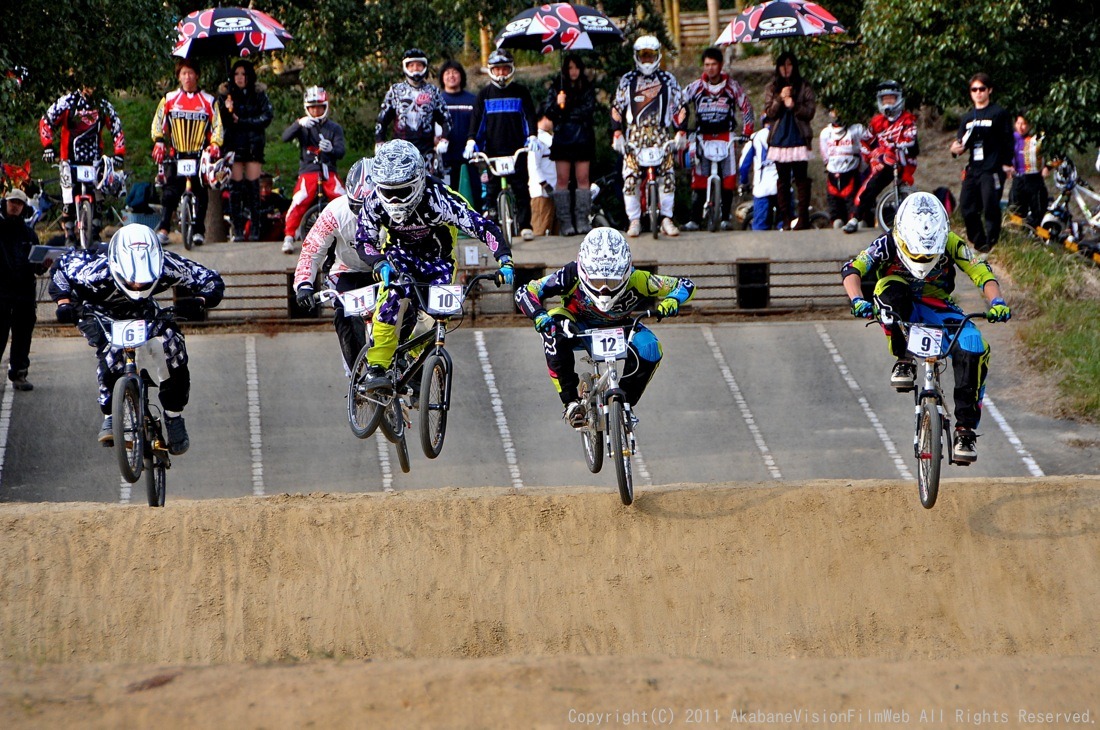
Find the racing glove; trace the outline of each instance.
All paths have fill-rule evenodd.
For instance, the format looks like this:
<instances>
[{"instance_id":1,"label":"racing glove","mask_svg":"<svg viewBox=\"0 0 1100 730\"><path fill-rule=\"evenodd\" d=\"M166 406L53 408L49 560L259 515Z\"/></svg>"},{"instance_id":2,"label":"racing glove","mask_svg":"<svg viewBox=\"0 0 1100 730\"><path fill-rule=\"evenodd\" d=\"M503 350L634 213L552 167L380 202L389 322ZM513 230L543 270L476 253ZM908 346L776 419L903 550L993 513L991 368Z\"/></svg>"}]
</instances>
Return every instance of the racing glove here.
<instances>
[{"instance_id":1,"label":"racing glove","mask_svg":"<svg viewBox=\"0 0 1100 730\"><path fill-rule=\"evenodd\" d=\"M625 155L626 151L626 140L622 132L617 130L613 133L612 147L614 151L621 155Z\"/></svg>"},{"instance_id":2,"label":"racing glove","mask_svg":"<svg viewBox=\"0 0 1100 730\"><path fill-rule=\"evenodd\" d=\"M534 318L534 326L537 332L544 334L550 333L554 330L555 322L553 318L545 311L538 311Z\"/></svg>"},{"instance_id":3,"label":"racing glove","mask_svg":"<svg viewBox=\"0 0 1100 730\"><path fill-rule=\"evenodd\" d=\"M541 150L541 144L536 135L531 135L526 138L525 146L528 151L532 153L539 153Z\"/></svg>"},{"instance_id":4,"label":"racing glove","mask_svg":"<svg viewBox=\"0 0 1100 730\"><path fill-rule=\"evenodd\" d=\"M471 159L478 150L477 146L475 141L471 139L467 141L463 154L463 158L467 160Z\"/></svg>"},{"instance_id":5,"label":"racing glove","mask_svg":"<svg viewBox=\"0 0 1100 730\"><path fill-rule=\"evenodd\" d=\"M305 128L311 128L315 123L315 118L311 116L307 115L302 117L297 120L300 127Z\"/></svg>"},{"instance_id":6,"label":"racing glove","mask_svg":"<svg viewBox=\"0 0 1100 730\"><path fill-rule=\"evenodd\" d=\"M323 136L320 136L318 147L322 152L331 152L333 148L333 144L331 140L328 139Z\"/></svg>"},{"instance_id":7,"label":"racing glove","mask_svg":"<svg viewBox=\"0 0 1100 730\"><path fill-rule=\"evenodd\" d=\"M504 284L511 286L514 281L514 266L510 257L506 255L499 260L499 267L496 278L498 286Z\"/></svg>"},{"instance_id":8,"label":"racing glove","mask_svg":"<svg viewBox=\"0 0 1100 730\"><path fill-rule=\"evenodd\" d=\"M55 150L51 147L47 147L43 149L42 155L42 159L44 163L49 165L54 163L56 160L56 154Z\"/></svg>"},{"instance_id":9,"label":"racing glove","mask_svg":"<svg viewBox=\"0 0 1100 730\"><path fill-rule=\"evenodd\" d=\"M308 312L313 311L315 304L313 287L308 283L304 283L296 290L296 302L300 308Z\"/></svg>"},{"instance_id":10,"label":"racing glove","mask_svg":"<svg viewBox=\"0 0 1100 730\"><path fill-rule=\"evenodd\" d=\"M851 312L854 317L859 318L871 319L874 315L874 307L871 302L861 297L857 297L851 301Z\"/></svg>"},{"instance_id":11,"label":"racing glove","mask_svg":"<svg viewBox=\"0 0 1100 730\"><path fill-rule=\"evenodd\" d=\"M57 322L64 324L75 324L78 318L75 306L71 303L66 303L58 304L55 315Z\"/></svg>"},{"instance_id":12,"label":"racing glove","mask_svg":"<svg viewBox=\"0 0 1100 730\"><path fill-rule=\"evenodd\" d=\"M383 288L388 288L392 277L396 271L392 264L388 260L383 258L374 265L373 270L377 280L383 282Z\"/></svg>"},{"instance_id":13,"label":"racing glove","mask_svg":"<svg viewBox=\"0 0 1100 730\"><path fill-rule=\"evenodd\" d=\"M663 318L676 316L678 313L680 303L675 297L666 297L657 304L656 310L659 316Z\"/></svg>"},{"instance_id":14,"label":"racing glove","mask_svg":"<svg viewBox=\"0 0 1100 730\"><path fill-rule=\"evenodd\" d=\"M220 146L213 144L207 146L206 151L211 161L214 161L220 158L221 153Z\"/></svg>"},{"instance_id":15,"label":"racing glove","mask_svg":"<svg viewBox=\"0 0 1100 730\"><path fill-rule=\"evenodd\" d=\"M442 156L446 154L449 148L449 140L445 138L441 138L436 144L435 149L436 153Z\"/></svg>"},{"instance_id":16,"label":"racing glove","mask_svg":"<svg viewBox=\"0 0 1100 730\"><path fill-rule=\"evenodd\" d=\"M154 146L152 152L152 158L155 163L159 164L163 164L166 154L166 145L162 142L157 142Z\"/></svg>"},{"instance_id":17,"label":"racing glove","mask_svg":"<svg viewBox=\"0 0 1100 730\"><path fill-rule=\"evenodd\" d=\"M989 322L1007 322L1011 317L1011 310L1003 298L996 298L991 301L990 308L986 315Z\"/></svg>"}]
</instances>

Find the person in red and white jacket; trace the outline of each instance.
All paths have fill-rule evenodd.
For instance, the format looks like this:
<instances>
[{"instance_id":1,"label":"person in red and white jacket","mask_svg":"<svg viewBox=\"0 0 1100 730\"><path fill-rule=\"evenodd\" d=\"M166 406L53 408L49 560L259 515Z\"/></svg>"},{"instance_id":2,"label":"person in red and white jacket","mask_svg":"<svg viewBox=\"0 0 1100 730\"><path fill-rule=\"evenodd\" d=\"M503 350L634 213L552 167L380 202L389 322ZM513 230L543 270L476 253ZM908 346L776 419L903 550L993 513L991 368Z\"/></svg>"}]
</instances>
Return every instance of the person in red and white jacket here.
<instances>
[{"instance_id":1,"label":"person in red and white jacket","mask_svg":"<svg viewBox=\"0 0 1100 730\"><path fill-rule=\"evenodd\" d=\"M857 195L855 214L844 227L845 233L855 233L861 220L870 227L874 225L874 210L879 193L891 183L893 178L893 165L900 160L903 164L902 181L912 187L919 148L917 137L917 118L910 112L905 110L903 91L899 82L890 80L879 84L877 91L877 102L879 113L872 117L862 143L864 158L870 167L870 173Z\"/></svg>"},{"instance_id":2,"label":"person in red and white jacket","mask_svg":"<svg viewBox=\"0 0 1100 730\"><path fill-rule=\"evenodd\" d=\"M829 112L831 123L822 130L819 136L819 151L826 168L828 214L835 228L841 227L854 214L856 193L859 187L859 178L862 159L862 140L866 132L862 124L846 124L838 109L834 107Z\"/></svg>"}]
</instances>

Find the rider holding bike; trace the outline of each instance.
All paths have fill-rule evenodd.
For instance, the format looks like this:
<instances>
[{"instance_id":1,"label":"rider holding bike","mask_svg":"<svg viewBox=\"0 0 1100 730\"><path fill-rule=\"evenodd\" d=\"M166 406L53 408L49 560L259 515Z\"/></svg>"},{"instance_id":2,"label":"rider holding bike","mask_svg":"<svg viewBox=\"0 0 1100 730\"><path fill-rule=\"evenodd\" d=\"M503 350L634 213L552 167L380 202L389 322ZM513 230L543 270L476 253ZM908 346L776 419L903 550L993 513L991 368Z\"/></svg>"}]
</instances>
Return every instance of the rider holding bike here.
<instances>
[{"instance_id":1,"label":"rider holding bike","mask_svg":"<svg viewBox=\"0 0 1100 730\"><path fill-rule=\"evenodd\" d=\"M177 455L188 451L189 440L182 413L189 400L190 374L184 337L174 317L159 317L152 297L179 287L195 299L177 300L175 314L198 314L219 304L224 292L224 282L218 273L162 248L159 238L151 228L138 224L130 224L119 229L111 239L106 254L77 248L61 256L53 268L49 288L51 298L57 304L56 317L58 322L76 324L98 355L99 405L105 417L97 438L106 448L114 445L111 414L113 386L123 371L124 361L121 350L111 347L106 334L93 313L105 315L113 320L144 319L154 323L149 338L160 338L169 376L160 383L159 396L164 410L170 454Z\"/></svg>"},{"instance_id":2,"label":"rider holding bike","mask_svg":"<svg viewBox=\"0 0 1100 730\"><path fill-rule=\"evenodd\" d=\"M843 227L844 233L855 233L861 220L869 227L874 225L875 206L879 194L892 182L894 165L903 162L901 180L905 184L912 187L917 164L915 159L919 152L916 117L905 109L902 87L898 82L891 80L879 84L877 91L877 105L880 112L872 117L862 140L863 157L870 166L870 173L856 196L856 212Z\"/></svg>"},{"instance_id":3,"label":"rider holding bike","mask_svg":"<svg viewBox=\"0 0 1100 730\"><path fill-rule=\"evenodd\" d=\"M373 318L373 342L368 353L368 389L387 387L390 382L386 374L391 365L400 335L405 336L417 319L418 299L406 284L389 285L399 274L407 274L419 283L452 284L455 274L454 247L457 237L456 229L484 243L499 263L498 281L511 285L515 277L510 248L496 224L470 208L462 198L438 179L426 175L424 160L413 144L402 140L393 140L378 147L371 172L374 189L367 195L358 219L356 239L357 253L373 270L386 287ZM383 253L381 230L384 226L388 233ZM402 298L412 302L407 309L402 306Z\"/></svg>"},{"instance_id":4,"label":"rider holding bike","mask_svg":"<svg viewBox=\"0 0 1100 730\"><path fill-rule=\"evenodd\" d=\"M576 260L546 276L517 289L515 299L522 312L534 321L535 328L541 335L550 377L565 408L563 418L574 428L583 427L586 418L585 405L578 393L579 378L575 371L574 342L560 323L568 319L578 330L631 325L631 313L656 303L655 310L659 317L676 316L680 306L692 297L696 286L690 279L657 275L633 267L630 247L624 235L611 227L594 228L582 242ZM640 324L630 346L620 385L629 404L636 405L660 362L663 353L657 339L649 329ZM561 305L548 311L546 301L553 297L561 297Z\"/></svg>"},{"instance_id":5,"label":"rider holding bike","mask_svg":"<svg viewBox=\"0 0 1100 730\"><path fill-rule=\"evenodd\" d=\"M152 122L151 135L153 143L152 158L159 166L173 154L178 160L194 160L195 174L184 177L178 174L177 165L170 168L163 190L163 214L157 233L162 245L167 243L172 216L180 202L186 186L186 177L192 177L192 185L195 189L195 213L193 243L200 245L204 242L205 222L208 199L199 162L205 150L210 160L217 160L224 137L224 128L215 97L199 89L200 68L196 60L179 58L176 62L176 75L181 87L161 99Z\"/></svg>"},{"instance_id":6,"label":"rider holding bike","mask_svg":"<svg viewBox=\"0 0 1100 730\"><path fill-rule=\"evenodd\" d=\"M719 163L722 180L721 205L722 229L729 230L730 207L737 184L737 168L731 138L737 131L737 110L741 112L740 134L747 138L754 133L754 111L747 95L739 83L722 71L723 60L722 51L711 46L702 52L702 76L684 88L684 106L678 115L681 125L686 121L689 105L694 108L696 119L695 131L701 141L719 140L730 145L729 155ZM708 180L707 161L701 154L697 154L692 169L692 185L691 220L682 228L686 231L700 230Z\"/></svg>"},{"instance_id":7,"label":"rider holding bike","mask_svg":"<svg viewBox=\"0 0 1100 730\"><path fill-rule=\"evenodd\" d=\"M291 123L283 132L281 137L284 142L296 141L300 148L299 177L293 193L291 205L286 214L282 252L289 254L294 253L294 240L303 217L317 196L319 185L329 201L333 200L346 192L336 171L336 162L344 157L346 151L343 127L328 118L329 104L327 92L322 87L312 86L305 90L303 100L306 115Z\"/></svg>"},{"instance_id":8,"label":"rider holding bike","mask_svg":"<svg viewBox=\"0 0 1100 730\"><path fill-rule=\"evenodd\" d=\"M97 97L93 86L82 85L79 90L68 93L55 101L39 121L39 135L43 150L42 160L49 165L54 164L57 156L52 146L55 131L61 129L60 160L71 165L95 165L103 153L103 132L108 128L113 139L114 165L117 170L124 166L125 140L121 120L113 107L105 97ZM76 242L74 227L75 211L72 174L64 165L60 177L64 207L62 216L66 245L73 246ZM98 210L94 210L93 218L98 221Z\"/></svg>"},{"instance_id":9,"label":"rider holding bike","mask_svg":"<svg viewBox=\"0 0 1100 730\"><path fill-rule=\"evenodd\" d=\"M384 143L391 126L394 139L402 139L413 143L426 160L437 154L440 158L447 152L449 145L447 139L452 121L448 107L438 87L426 81L428 73L428 60L425 53L417 48L410 48L404 52L402 63L405 80L392 85L385 95L380 111L375 132L376 146ZM436 135L435 128L437 124L442 130L440 135Z\"/></svg>"},{"instance_id":10,"label":"rider holding bike","mask_svg":"<svg viewBox=\"0 0 1100 730\"><path fill-rule=\"evenodd\" d=\"M950 230L946 210L933 194L917 191L904 199L899 207L893 230L879 237L842 268L843 286L852 303L851 310L855 317L872 318L877 309L889 308L895 318L909 322L941 323L963 319L963 312L950 295L955 289L956 267L969 277L991 304L986 318L992 322L1008 321L1011 312L989 265L976 257L966 241ZM977 459L975 430L979 423L986 376L989 368L990 349L975 324L967 322L958 338L958 346L952 354L955 382L954 396L956 423L954 454L957 461L973 462ZM897 358L889 383L901 392L914 389L916 370L900 326L884 326L892 354ZM861 280L865 275L875 279L874 304L862 297Z\"/></svg>"},{"instance_id":11,"label":"rider holding bike","mask_svg":"<svg viewBox=\"0 0 1100 730\"><path fill-rule=\"evenodd\" d=\"M376 280L372 267L360 258L355 249L358 215L371 188L371 158L362 158L353 164L346 178L347 194L334 200L327 205L304 240L294 277L297 305L310 312L316 305L313 283L326 258L331 255L335 259L327 278L332 288L342 293L373 284ZM367 341L365 327L361 316L346 316L341 299L334 299L334 325L339 341L346 374L350 377L356 358Z\"/></svg>"}]
</instances>

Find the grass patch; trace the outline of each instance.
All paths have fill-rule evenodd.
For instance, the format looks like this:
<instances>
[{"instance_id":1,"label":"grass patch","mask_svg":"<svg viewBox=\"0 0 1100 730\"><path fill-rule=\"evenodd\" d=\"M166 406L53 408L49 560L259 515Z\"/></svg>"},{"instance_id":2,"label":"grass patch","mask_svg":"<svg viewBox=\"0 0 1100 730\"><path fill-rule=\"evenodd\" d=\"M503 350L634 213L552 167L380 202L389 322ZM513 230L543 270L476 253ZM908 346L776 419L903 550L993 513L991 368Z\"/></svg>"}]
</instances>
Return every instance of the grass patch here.
<instances>
[{"instance_id":1,"label":"grass patch","mask_svg":"<svg viewBox=\"0 0 1100 730\"><path fill-rule=\"evenodd\" d=\"M1051 249L1014 232L1005 231L992 257L993 262L1004 269L1014 284L1010 303L1022 317L1018 332L1033 362L1056 387L1058 411L1069 417L1095 422L1100 421L1100 271L1087 260L1057 249Z\"/></svg>"}]
</instances>

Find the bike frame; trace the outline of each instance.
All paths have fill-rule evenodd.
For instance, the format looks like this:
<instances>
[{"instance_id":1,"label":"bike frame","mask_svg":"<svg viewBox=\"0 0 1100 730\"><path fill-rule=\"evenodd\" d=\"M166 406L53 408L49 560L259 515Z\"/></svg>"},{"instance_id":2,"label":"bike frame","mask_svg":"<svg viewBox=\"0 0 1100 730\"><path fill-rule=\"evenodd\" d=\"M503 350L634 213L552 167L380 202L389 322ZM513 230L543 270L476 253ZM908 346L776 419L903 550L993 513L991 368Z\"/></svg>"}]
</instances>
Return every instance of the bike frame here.
<instances>
[{"instance_id":1,"label":"bike frame","mask_svg":"<svg viewBox=\"0 0 1100 730\"><path fill-rule=\"evenodd\" d=\"M513 174L518 165L519 157L529 151L523 146L510 155L491 157L482 152L478 152L471 156L469 162L484 166L492 176L499 179L501 183L501 189L497 196L496 205L497 219L509 245L513 236L519 233L515 218L516 208L515 196L508 183L508 177ZM506 208L511 211L511 219L507 221L503 220L501 212L505 207L502 203L506 201L510 204ZM511 172L506 173L503 171L509 169L507 161L511 162Z\"/></svg>"},{"instance_id":2,"label":"bike frame","mask_svg":"<svg viewBox=\"0 0 1100 730\"><path fill-rule=\"evenodd\" d=\"M627 146L628 154L633 155L638 164L639 171L644 173L645 184L644 189L645 193L642 197L641 202L642 216L649 214L653 237L657 238L659 234L659 221L660 217L658 179L658 172L665 162L667 156L674 146L674 140L668 140L659 147L640 147L627 140ZM659 158L654 158L654 153L649 150L659 150L660 154Z\"/></svg>"},{"instance_id":3,"label":"bike frame","mask_svg":"<svg viewBox=\"0 0 1100 730\"><path fill-rule=\"evenodd\" d=\"M746 142L748 138L731 134L729 141L719 140L707 140L700 136L696 136L695 147L697 153L696 158L707 165L707 180L706 197L703 210L703 218L709 229L713 208L721 204L721 193L722 179L719 173L720 163L726 159L737 160L736 144ZM714 159L706 154L707 142L726 142L728 153L725 157ZM718 211L720 221L722 211ZM715 228L710 231L714 232Z\"/></svg>"}]
</instances>

